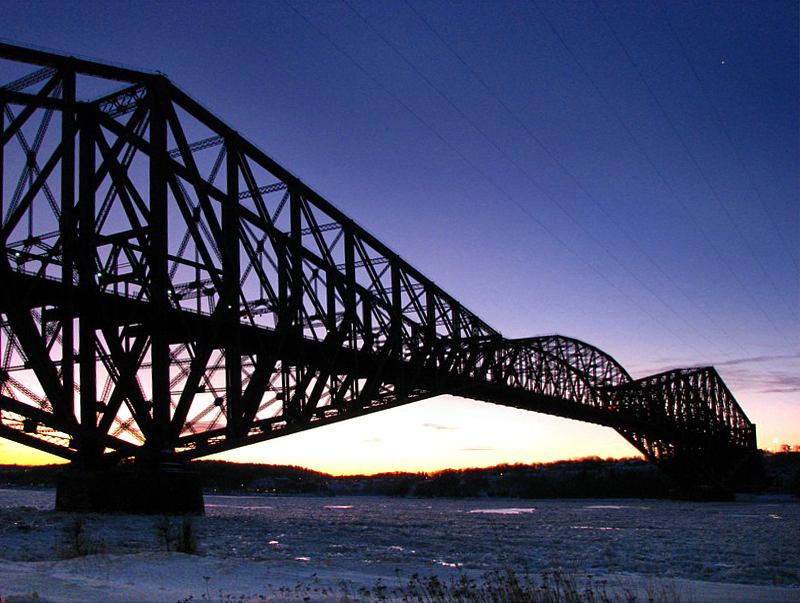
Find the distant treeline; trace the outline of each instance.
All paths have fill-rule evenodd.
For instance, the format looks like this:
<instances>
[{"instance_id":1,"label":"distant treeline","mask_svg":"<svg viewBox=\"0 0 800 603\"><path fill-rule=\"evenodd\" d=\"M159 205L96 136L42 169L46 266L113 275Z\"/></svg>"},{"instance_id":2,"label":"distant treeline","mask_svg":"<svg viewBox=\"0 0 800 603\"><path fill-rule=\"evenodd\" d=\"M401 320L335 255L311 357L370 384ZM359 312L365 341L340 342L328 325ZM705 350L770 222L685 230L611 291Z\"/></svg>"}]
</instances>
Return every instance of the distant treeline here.
<instances>
[{"instance_id":1,"label":"distant treeline","mask_svg":"<svg viewBox=\"0 0 800 603\"><path fill-rule=\"evenodd\" d=\"M577 460L528 465L523 464L503 465L480 469L446 470L430 474L384 474L372 476L343 477L332 483L333 492L345 494L374 494L422 497L582 498L618 498L627 497L656 498L668 496L670 485L655 467L640 459L604 460L596 457Z\"/></svg>"},{"instance_id":2,"label":"distant treeline","mask_svg":"<svg viewBox=\"0 0 800 603\"><path fill-rule=\"evenodd\" d=\"M667 498L672 485L657 468L641 459L604 459L589 457L581 459L541 464L515 464L476 469L446 470L433 473L389 473L367 476L334 476L294 466L231 463L222 461L194 461L188 466L199 474L206 492L253 492L273 494L343 495L371 495L413 497L499 497L522 498ZM764 464L768 482L766 492L800 496L800 452L764 454ZM54 486L64 465L30 466L0 465L0 484L22 486Z\"/></svg>"}]
</instances>

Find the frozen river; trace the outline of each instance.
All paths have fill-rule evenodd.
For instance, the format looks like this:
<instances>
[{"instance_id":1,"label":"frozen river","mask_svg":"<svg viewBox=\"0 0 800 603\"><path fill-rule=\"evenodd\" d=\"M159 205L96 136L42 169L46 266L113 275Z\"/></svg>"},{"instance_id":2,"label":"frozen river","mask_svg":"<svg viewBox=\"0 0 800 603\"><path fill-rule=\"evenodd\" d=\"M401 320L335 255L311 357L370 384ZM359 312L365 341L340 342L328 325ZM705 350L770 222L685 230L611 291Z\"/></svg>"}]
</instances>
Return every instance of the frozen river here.
<instances>
[{"instance_id":1,"label":"frozen river","mask_svg":"<svg viewBox=\"0 0 800 603\"><path fill-rule=\"evenodd\" d=\"M358 497L207 496L205 517L194 520L201 555L195 562L180 557L182 563L222 563L231 575L249 566L254 579L246 596L257 594L260 585L322 577L352 579L356 585L413 573L445 575L460 572L479 574L495 569L513 568L537 575L559 569L573 575L624 576L746 585L778 586L784 597L800 601L800 502L788 500L758 498L732 503L697 503L654 500L591 500L405 499ZM0 490L0 558L4 563L0 575L25 574L25 567L50 572L63 563L64 530L74 523L76 515L53 512L54 492L49 490ZM162 554L153 517L120 515L85 515L85 534L102 546L107 582L114 582L108 568L126 565L120 559L148 563ZM229 594L231 586L218 578L219 569L201 569L216 575L203 577L206 588L211 579ZM17 591L33 590L22 584L14 584Z\"/></svg>"}]
</instances>

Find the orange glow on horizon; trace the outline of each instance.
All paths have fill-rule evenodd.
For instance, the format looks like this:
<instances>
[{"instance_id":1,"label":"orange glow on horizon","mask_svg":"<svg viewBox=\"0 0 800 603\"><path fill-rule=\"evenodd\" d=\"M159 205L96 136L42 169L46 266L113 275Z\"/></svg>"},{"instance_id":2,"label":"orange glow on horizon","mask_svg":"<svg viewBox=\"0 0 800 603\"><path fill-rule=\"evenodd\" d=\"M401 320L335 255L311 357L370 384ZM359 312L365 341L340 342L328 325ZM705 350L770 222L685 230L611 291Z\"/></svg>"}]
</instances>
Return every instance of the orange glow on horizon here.
<instances>
[{"instance_id":1,"label":"orange glow on horizon","mask_svg":"<svg viewBox=\"0 0 800 603\"><path fill-rule=\"evenodd\" d=\"M436 398L247 446L206 458L231 462L298 466L334 475L368 475L393 472L430 473L442 470L488 467L504 464L521 464L543 463L594 456L605 458L641 457L640 453L612 429L566 419L450 396ZM800 443L800 437L792 422L783 422L784 430L779 433L774 428L773 408L753 397L747 406L757 424L760 449L774 451L774 439L790 444ZM35 465L65 463L64 459L0 438L0 464Z\"/></svg>"},{"instance_id":2,"label":"orange glow on horizon","mask_svg":"<svg viewBox=\"0 0 800 603\"><path fill-rule=\"evenodd\" d=\"M519 463L529 464L593 456L616 459L641 455L612 429L565 419L449 396L442 396L365 416L247 446L206 458L233 462L299 466L333 475L366 475L391 472L429 473L446 469L463 469ZM62 459L0 438L0 464L40 464L63 463Z\"/></svg>"},{"instance_id":3,"label":"orange glow on horizon","mask_svg":"<svg viewBox=\"0 0 800 603\"><path fill-rule=\"evenodd\" d=\"M0 464L11 465L33 465L64 464L69 462L62 458L0 437Z\"/></svg>"}]
</instances>

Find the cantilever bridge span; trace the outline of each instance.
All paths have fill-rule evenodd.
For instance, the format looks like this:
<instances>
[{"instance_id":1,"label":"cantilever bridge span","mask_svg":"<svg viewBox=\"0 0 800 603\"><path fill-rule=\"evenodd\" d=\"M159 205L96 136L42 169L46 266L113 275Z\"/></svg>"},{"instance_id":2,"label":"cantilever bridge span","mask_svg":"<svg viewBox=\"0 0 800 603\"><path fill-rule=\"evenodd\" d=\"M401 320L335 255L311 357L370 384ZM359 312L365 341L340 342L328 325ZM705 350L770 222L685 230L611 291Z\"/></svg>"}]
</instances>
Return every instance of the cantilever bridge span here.
<instances>
[{"instance_id":1,"label":"cantilever bridge span","mask_svg":"<svg viewBox=\"0 0 800 603\"><path fill-rule=\"evenodd\" d=\"M446 393L611 426L656 464L680 481L713 485L733 485L756 451L755 429L713 368L679 369L635 381L615 360L595 347L563 336L506 339L163 76L1 44L2 72L15 74L0 87L0 279L0 436L73 460L75 465L96 472L130 459L152 466L199 457Z\"/></svg>"}]
</instances>

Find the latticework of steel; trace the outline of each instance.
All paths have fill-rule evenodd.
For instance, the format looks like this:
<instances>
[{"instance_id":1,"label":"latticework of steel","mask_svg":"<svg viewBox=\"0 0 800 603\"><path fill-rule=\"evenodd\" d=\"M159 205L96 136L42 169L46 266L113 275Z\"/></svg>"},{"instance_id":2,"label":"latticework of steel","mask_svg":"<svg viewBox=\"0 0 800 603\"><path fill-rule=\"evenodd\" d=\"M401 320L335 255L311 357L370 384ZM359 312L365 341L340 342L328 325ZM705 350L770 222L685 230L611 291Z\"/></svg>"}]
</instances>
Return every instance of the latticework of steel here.
<instances>
[{"instance_id":1,"label":"latticework of steel","mask_svg":"<svg viewBox=\"0 0 800 603\"><path fill-rule=\"evenodd\" d=\"M205 108L159 75L0 44L0 59L20 74L0 89L0 214L2 218L0 268L0 435L93 468L112 465L124 459L194 458L445 393L612 426L649 458L677 476L722 484L755 450L755 429L713 368L678 370L635 381L610 355L577 340L559 336L507 340Z\"/></svg>"}]
</instances>

